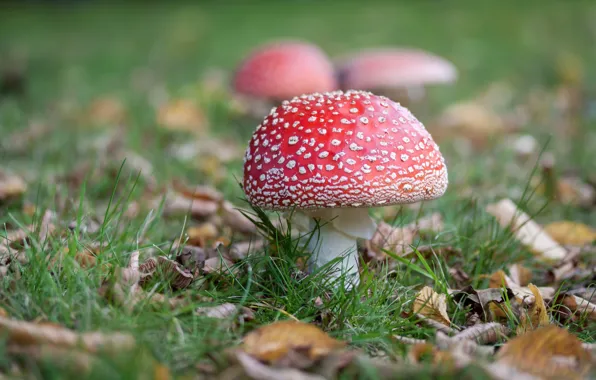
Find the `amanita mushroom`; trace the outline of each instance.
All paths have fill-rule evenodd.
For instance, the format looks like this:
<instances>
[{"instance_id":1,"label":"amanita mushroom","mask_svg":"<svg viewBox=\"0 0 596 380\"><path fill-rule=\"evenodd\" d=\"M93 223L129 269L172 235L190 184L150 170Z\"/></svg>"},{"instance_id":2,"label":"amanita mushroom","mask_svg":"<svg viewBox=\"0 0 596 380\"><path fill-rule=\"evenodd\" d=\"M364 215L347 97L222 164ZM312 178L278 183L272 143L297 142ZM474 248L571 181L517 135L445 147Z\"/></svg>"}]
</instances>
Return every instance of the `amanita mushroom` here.
<instances>
[{"instance_id":1,"label":"amanita mushroom","mask_svg":"<svg viewBox=\"0 0 596 380\"><path fill-rule=\"evenodd\" d=\"M233 78L233 88L235 92L249 99L253 104L258 101L265 103L277 102L305 93L322 92L336 90L338 86L333 65L325 53L317 46L307 42L288 40L282 40L265 44L252 51L238 67Z\"/></svg>"},{"instance_id":2,"label":"amanita mushroom","mask_svg":"<svg viewBox=\"0 0 596 380\"><path fill-rule=\"evenodd\" d=\"M423 96L425 85L451 83L457 79L457 71L454 65L445 59L431 53L421 50L409 48L377 48L375 49L366 49L338 60L338 74L341 88L345 90L356 88L379 92L383 94L396 94L401 90L406 90L408 99L414 100ZM405 97L400 96L401 100L406 100Z\"/></svg>"},{"instance_id":3,"label":"amanita mushroom","mask_svg":"<svg viewBox=\"0 0 596 380\"><path fill-rule=\"evenodd\" d=\"M346 275L349 287L358 283L358 255L356 249L356 238L370 239L375 231L375 224L368 214L368 208L416 202L441 197L447 188L447 169L439 148L425 128L408 109L385 97L362 91L318 93L296 97L272 109L255 131L245 154L243 188L250 203L263 209L278 210L296 210L301 218L296 219L296 223L314 232L306 247L313 253L309 262L310 270L318 268L345 254L341 270L334 276Z\"/></svg>"}]
</instances>

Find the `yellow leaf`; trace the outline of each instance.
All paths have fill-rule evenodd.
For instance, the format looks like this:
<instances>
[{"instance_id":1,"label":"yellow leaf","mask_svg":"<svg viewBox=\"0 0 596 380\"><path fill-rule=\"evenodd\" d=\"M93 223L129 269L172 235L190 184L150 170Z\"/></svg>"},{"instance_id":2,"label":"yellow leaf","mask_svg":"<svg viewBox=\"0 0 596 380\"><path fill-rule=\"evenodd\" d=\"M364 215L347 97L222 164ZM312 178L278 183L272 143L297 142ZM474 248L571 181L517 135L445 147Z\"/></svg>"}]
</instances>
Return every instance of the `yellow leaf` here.
<instances>
[{"instance_id":1,"label":"yellow leaf","mask_svg":"<svg viewBox=\"0 0 596 380\"><path fill-rule=\"evenodd\" d=\"M119 99L109 96L105 96L96 99L90 104L87 110L87 114L88 122L94 125L103 126L117 125L126 121L126 109Z\"/></svg>"},{"instance_id":2,"label":"yellow leaf","mask_svg":"<svg viewBox=\"0 0 596 380\"><path fill-rule=\"evenodd\" d=\"M509 199L506 198L498 202L487 206L486 211L495 217L502 227L511 229L515 236L521 243L529 248L533 253L546 260L561 260L567 255L567 251L555 241L534 221L525 213L519 209L515 203Z\"/></svg>"},{"instance_id":3,"label":"yellow leaf","mask_svg":"<svg viewBox=\"0 0 596 380\"><path fill-rule=\"evenodd\" d=\"M206 241L213 240L218 236L218 232L216 226L209 222L206 222L198 226L194 226L187 229L188 240L188 244L202 247L206 245Z\"/></svg>"},{"instance_id":4,"label":"yellow leaf","mask_svg":"<svg viewBox=\"0 0 596 380\"><path fill-rule=\"evenodd\" d=\"M250 355L262 361L274 361L284 357L289 351L298 349L304 350L309 358L316 359L323 357L335 350L345 346L346 342L340 341L330 337L316 326L310 324L294 321L282 321L261 327L245 336L244 341L243 350Z\"/></svg>"},{"instance_id":5,"label":"yellow leaf","mask_svg":"<svg viewBox=\"0 0 596 380\"><path fill-rule=\"evenodd\" d=\"M539 327L545 326L550 323L548 315L546 310L546 306L542 296L538 288L534 284L529 284L528 287L534 296L535 297L535 301L528 312L522 315L521 323L517 329L517 333L521 334L526 331L531 330L537 329Z\"/></svg>"},{"instance_id":6,"label":"yellow leaf","mask_svg":"<svg viewBox=\"0 0 596 380\"><path fill-rule=\"evenodd\" d=\"M413 311L428 318L436 321L446 326L450 326L451 324L447 311L446 296L443 294L438 294L430 286L425 286L417 295L414 302Z\"/></svg>"},{"instance_id":7,"label":"yellow leaf","mask_svg":"<svg viewBox=\"0 0 596 380\"><path fill-rule=\"evenodd\" d=\"M25 182L18 176L11 174L6 173L0 169L0 201L8 199L17 197L21 195L27 190L27 186Z\"/></svg>"},{"instance_id":8,"label":"yellow leaf","mask_svg":"<svg viewBox=\"0 0 596 380\"><path fill-rule=\"evenodd\" d=\"M588 352L583 349L581 341L566 330L553 325L549 325L529 332L512 339L500 349L497 355L498 363L511 366L525 372L541 378L554 379L576 379L580 378L589 371L591 358Z\"/></svg>"},{"instance_id":9,"label":"yellow leaf","mask_svg":"<svg viewBox=\"0 0 596 380\"><path fill-rule=\"evenodd\" d=\"M207 129L208 123L206 118L201 109L198 108L191 100L185 99L178 99L164 105L158 110L157 117L157 122L166 129L183 131L199 133L203 132Z\"/></svg>"},{"instance_id":10,"label":"yellow leaf","mask_svg":"<svg viewBox=\"0 0 596 380\"><path fill-rule=\"evenodd\" d=\"M570 221L561 221L548 224L544 229L552 238L561 244L568 245L575 245L580 246L592 243L596 238L596 230L584 224Z\"/></svg>"}]
</instances>

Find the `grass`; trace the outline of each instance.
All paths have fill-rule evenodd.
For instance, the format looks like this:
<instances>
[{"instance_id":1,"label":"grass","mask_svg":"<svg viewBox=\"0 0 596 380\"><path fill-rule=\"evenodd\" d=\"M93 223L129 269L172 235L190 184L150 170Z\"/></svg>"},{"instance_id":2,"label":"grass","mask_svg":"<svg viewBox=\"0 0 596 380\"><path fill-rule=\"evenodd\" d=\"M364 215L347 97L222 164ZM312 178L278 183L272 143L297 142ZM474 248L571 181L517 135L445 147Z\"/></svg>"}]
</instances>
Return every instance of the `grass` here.
<instances>
[{"instance_id":1,"label":"grass","mask_svg":"<svg viewBox=\"0 0 596 380\"><path fill-rule=\"evenodd\" d=\"M452 247L462 253L451 257L433 256L403 263L395 273L373 272L357 292L326 295L323 276L297 277L296 259L303 255L285 231L275 231L276 248L234 264L240 269L220 276L210 275L183 292L173 293L161 282L153 291L189 298L190 306L173 310L149 304L138 305L132 313L108 303L98 292L105 274L96 269L81 269L71 259L50 271L46 260L68 247L71 253L89 248L95 241L107 244L97 266L125 267L132 252L139 249L143 258L156 250L168 253L170 245L192 221L184 217L165 217L159 207L129 220L123 216L128 205L143 200L149 184L122 160L109 161L109 168L96 171L98 154L92 147L106 133L73 116L95 98L106 95L121 99L129 116L120 139L129 150L140 154L152 164L160 185L179 177L189 183L214 183L213 178L201 174L194 163L180 161L164 153L172 141L187 141L188 136L159 129L155 121L149 93L143 86L182 96L196 96L204 70L214 66L229 71L251 48L269 38L290 36L315 41L333 56L370 45L408 45L429 49L452 60L462 71L457 86L431 88L429 96L430 107L419 119L429 124L445 105L475 97L492 82L512 83L514 104L538 89L553 93L560 82L559 61L564 55L578 58L586 69L596 63L596 30L591 26L596 7L586 0L569 3L505 2L486 4L415 2L265 2L204 2L198 4L104 5L91 2L50 5L16 4L5 8L0 17L0 57L8 59L25 55L28 63L26 97L0 97L0 136L9 136L37 121L51 126L54 132L32 143L26 151L13 151L0 140L0 166L19 173L30 184L22 202L35 206L35 213L26 212L19 202L0 206L0 224L11 229L38 222L45 209L60 210L59 220L75 223L72 232L48 242L31 239L23 249L30 262L18 268L18 281L13 273L0 279L0 304L15 319L52 321L76 330L131 331L144 347L134 358L108 358L95 377L129 378L145 369L147 352L179 374L192 372L199 362L224 367L223 350L239 343L242 336L257 326L290 317L319 324L334 337L345 339L372 355L400 357L405 347L390 338L393 333L418 338L433 337L433 329L420 327L414 317L405 317L419 286L426 283L439 290L456 286L447 269L457 264L472 277L475 289L488 286L483 276L521 259L539 277L548 270L483 210L486 204L502 197L524 194L522 206L540 222L568 219L596 226L596 214L591 210L547 200L528 183L536 161L513 168L514 154L506 144L496 144L469 159L450 141L440 147L449 161L450 188L443 198L423 206L423 215L440 210L447 228L438 236L423 237L420 243ZM587 116L581 119L581 137L549 141L547 149L556 154L558 172L573 170L585 179L596 171L596 154L593 149L596 122ZM204 101L214 135L235 136L240 144L245 144L255 125L232 115L218 98ZM255 311L255 320L236 324L199 316L189 311L213 303L231 302L248 306ZM227 178L216 186L228 199L241 206L242 193L235 180L242 177L240 160L229 164ZM30 367L39 378L74 378L78 374L39 363ZM531 119L523 128L545 145L551 132L539 119ZM59 178L73 171L82 161L90 163L82 182L73 187ZM582 84L591 103L596 81L595 71L585 70ZM395 224L412 222L420 212L404 207L400 209ZM567 326L586 342L595 342L595 333L572 324ZM84 227L90 218L104 219L98 231L87 233ZM457 311L455 323L463 323L465 313ZM0 359L0 371L11 367L6 359ZM314 304L318 296L324 306Z\"/></svg>"}]
</instances>

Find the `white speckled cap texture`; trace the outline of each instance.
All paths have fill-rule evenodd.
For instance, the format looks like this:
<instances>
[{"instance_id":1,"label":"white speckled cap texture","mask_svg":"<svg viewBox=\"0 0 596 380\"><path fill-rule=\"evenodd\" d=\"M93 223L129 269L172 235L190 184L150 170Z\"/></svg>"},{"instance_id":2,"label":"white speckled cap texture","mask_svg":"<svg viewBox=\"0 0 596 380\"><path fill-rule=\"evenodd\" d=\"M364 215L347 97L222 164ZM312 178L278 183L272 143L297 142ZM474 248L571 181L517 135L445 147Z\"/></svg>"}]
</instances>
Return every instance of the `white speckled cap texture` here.
<instances>
[{"instance_id":1,"label":"white speckled cap texture","mask_svg":"<svg viewBox=\"0 0 596 380\"><path fill-rule=\"evenodd\" d=\"M385 97L362 91L352 91L308 94L296 97L272 109L270 113L256 129L245 153L243 187L248 200L253 205L272 210L366 207L373 207L416 202L438 198L445 193L448 183L446 165L437 145L423 125L408 109Z\"/></svg>"}]
</instances>

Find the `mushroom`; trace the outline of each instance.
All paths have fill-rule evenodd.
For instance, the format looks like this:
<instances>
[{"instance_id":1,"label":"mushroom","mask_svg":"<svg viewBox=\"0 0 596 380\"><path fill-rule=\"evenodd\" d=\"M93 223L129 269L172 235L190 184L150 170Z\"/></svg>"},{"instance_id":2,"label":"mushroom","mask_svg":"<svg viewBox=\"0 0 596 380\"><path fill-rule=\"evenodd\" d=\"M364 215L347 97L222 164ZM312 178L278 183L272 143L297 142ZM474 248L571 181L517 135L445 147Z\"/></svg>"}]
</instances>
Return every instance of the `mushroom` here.
<instances>
[{"instance_id":1,"label":"mushroom","mask_svg":"<svg viewBox=\"0 0 596 380\"><path fill-rule=\"evenodd\" d=\"M272 109L255 131L245 153L243 187L249 203L264 209L283 211L294 210L293 221L297 227L312 232L306 238L307 248L312 254L308 263L310 272L345 254L340 267L330 263L330 269L334 269L333 277L346 276L348 289L358 283L358 254L356 248L357 238L370 239L377 228L368 213L368 208L415 202L437 198L444 194L448 183L446 165L437 145L425 128L405 107L385 97L362 91L316 93L295 97Z\"/></svg>"},{"instance_id":2,"label":"mushroom","mask_svg":"<svg viewBox=\"0 0 596 380\"><path fill-rule=\"evenodd\" d=\"M343 90L355 88L373 91L401 100L418 100L424 96L424 85L451 83L457 79L457 71L454 65L445 59L433 54L422 50L409 48L378 48L363 50L338 59L338 79Z\"/></svg>"},{"instance_id":3,"label":"mushroom","mask_svg":"<svg viewBox=\"0 0 596 380\"><path fill-rule=\"evenodd\" d=\"M336 90L338 87L333 65L325 53L317 46L308 42L289 40L282 40L262 45L250 53L238 67L233 78L233 90L250 103L250 109L262 109L266 106L266 111L258 115L260 119L274 103L305 93L322 92Z\"/></svg>"}]
</instances>

